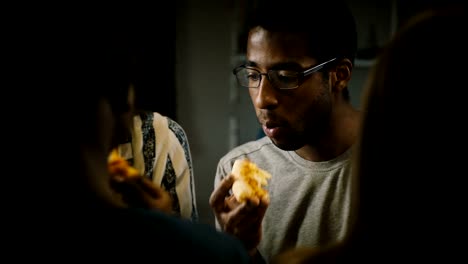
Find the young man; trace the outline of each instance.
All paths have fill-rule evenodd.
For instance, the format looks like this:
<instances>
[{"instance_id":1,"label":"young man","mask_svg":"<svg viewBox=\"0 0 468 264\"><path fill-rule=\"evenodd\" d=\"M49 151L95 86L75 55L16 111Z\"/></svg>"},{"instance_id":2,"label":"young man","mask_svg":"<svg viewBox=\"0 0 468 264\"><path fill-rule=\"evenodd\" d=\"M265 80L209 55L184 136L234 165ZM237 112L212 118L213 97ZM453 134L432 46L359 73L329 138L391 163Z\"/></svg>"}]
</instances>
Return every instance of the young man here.
<instances>
[{"instance_id":1,"label":"young man","mask_svg":"<svg viewBox=\"0 0 468 264\"><path fill-rule=\"evenodd\" d=\"M350 197L350 155L358 130L360 113L351 105L347 87L351 77L356 49L357 36L354 18L344 1L275 1L258 1L256 8L251 14L246 53L246 63L234 69L239 85L250 94L258 119L267 137L235 147L219 161L215 181L215 189L210 199L210 203L216 217L216 223L219 228L240 238L252 255L258 253L268 261L273 256L287 249L303 246L322 246L342 239L347 231ZM241 158L247 158L271 173L272 177L268 184L269 199L253 199L240 205L229 195L233 180L230 174L234 161Z\"/></svg>"}]
</instances>

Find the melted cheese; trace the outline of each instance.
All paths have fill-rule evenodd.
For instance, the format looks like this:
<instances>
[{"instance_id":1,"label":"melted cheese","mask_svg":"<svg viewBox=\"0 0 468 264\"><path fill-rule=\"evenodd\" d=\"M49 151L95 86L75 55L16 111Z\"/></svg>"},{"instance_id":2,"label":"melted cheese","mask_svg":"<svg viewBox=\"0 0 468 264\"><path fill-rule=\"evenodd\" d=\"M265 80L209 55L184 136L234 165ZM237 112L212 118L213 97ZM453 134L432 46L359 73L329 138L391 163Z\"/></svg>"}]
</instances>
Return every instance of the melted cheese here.
<instances>
[{"instance_id":1,"label":"melted cheese","mask_svg":"<svg viewBox=\"0 0 468 264\"><path fill-rule=\"evenodd\" d=\"M236 200L242 203L247 199L253 197L257 197L260 199L268 195L268 192L264 188L267 184L269 179L271 178L271 174L264 170L260 168L254 163L246 159L240 159L235 161L231 172L235 177L235 181L232 187L233 194L236 198Z\"/></svg>"}]
</instances>

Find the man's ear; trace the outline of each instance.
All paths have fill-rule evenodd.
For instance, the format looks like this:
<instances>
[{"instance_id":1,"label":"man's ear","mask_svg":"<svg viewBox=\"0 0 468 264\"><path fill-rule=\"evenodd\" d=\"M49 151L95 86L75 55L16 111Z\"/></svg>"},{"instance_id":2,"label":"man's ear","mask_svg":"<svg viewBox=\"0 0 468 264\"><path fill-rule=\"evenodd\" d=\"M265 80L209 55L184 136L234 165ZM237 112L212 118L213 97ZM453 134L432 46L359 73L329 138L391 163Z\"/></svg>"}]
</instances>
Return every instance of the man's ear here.
<instances>
[{"instance_id":1,"label":"man's ear","mask_svg":"<svg viewBox=\"0 0 468 264\"><path fill-rule=\"evenodd\" d=\"M351 78L351 74L353 66L352 62L349 59L345 58L343 59L337 63L336 67L332 70L331 69L332 77L331 75L332 81L332 88L334 92L340 93L347 87L349 82Z\"/></svg>"}]
</instances>

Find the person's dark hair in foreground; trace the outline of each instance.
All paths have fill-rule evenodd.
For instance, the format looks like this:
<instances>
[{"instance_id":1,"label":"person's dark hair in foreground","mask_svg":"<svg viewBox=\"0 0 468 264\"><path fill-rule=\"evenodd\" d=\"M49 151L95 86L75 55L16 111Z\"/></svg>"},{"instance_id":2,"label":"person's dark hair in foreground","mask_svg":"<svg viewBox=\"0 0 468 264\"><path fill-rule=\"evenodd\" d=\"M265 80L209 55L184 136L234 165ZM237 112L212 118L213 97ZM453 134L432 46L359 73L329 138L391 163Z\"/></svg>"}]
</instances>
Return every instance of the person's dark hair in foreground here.
<instances>
[{"instance_id":1,"label":"person's dark hair in foreground","mask_svg":"<svg viewBox=\"0 0 468 264\"><path fill-rule=\"evenodd\" d=\"M468 44L465 36L456 30L467 24L466 7L457 5L453 7L426 10L413 17L401 28L382 52L370 74L363 98L363 118L360 138L355 158L352 230L343 242L326 248L304 248L292 250L277 257L274 263L381 263L415 262L464 263L468 259L461 235L466 228L466 216L463 212L466 207L466 185L460 183L465 171L462 165L466 158L458 150L466 145L465 105L466 98L458 94L466 85L463 80L466 70L461 61L466 58Z\"/></svg>"},{"instance_id":2,"label":"person's dark hair in foreground","mask_svg":"<svg viewBox=\"0 0 468 264\"><path fill-rule=\"evenodd\" d=\"M249 263L249 258L242 244L234 238L218 231L213 227L176 218L160 212L134 208L123 208L116 202L110 183L107 160L109 154L119 140L116 131L125 131L132 110L128 95L133 80L132 67L132 54L138 46L136 35L141 24L128 25L137 18L126 15L119 17L95 16L77 12L83 16L48 17L52 22L46 27L40 27L45 42L40 57L48 62L38 69L42 78L37 80L37 89L42 89L41 96L27 106L36 116L31 118L41 120L41 128L35 133L31 134L28 142L18 141L20 146L27 146L37 151L46 150L54 155L35 155L31 164L42 164L42 168L47 168L40 185L36 187L34 203L39 204L41 214L29 215L30 227L35 230L23 238L33 244L41 254L36 256L36 262L39 258L70 260L98 258L107 261L131 257L130 263L136 263L139 258L157 262L161 259L174 263L185 261L204 263ZM18 129L30 129L31 124L18 122Z\"/></svg>"}]
</instances>

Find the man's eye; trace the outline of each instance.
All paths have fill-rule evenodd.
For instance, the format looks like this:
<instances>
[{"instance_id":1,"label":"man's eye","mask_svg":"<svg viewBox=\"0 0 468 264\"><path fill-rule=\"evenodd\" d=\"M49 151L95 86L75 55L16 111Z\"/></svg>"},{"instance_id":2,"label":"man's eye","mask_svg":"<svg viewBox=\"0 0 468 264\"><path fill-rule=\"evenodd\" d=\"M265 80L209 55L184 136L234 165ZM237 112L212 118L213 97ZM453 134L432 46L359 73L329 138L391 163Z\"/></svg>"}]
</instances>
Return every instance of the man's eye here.
<instances>
[{"instance_id":1,"label":"man's eye","mask_svg":"<svg viewBox=\"0 0 468 264\"><path fill-rule=\"evenodd\" d=\"M253 80L254 81L259 80L260 76L257 72L248 72L247 77L249 80Z\"/></svg>"},{"instance_id":2,"label":"man's eye","mask_svg":"<svg viewBox=\"0 0 468 264\"><path fill-rule=\"evenodd\" d=\"M281 83L287 83L296 82L297 80L297 74L296 72L286 71L277 71L275 77L276 81L280 82Z\"/></svg>"},{"instance_id":3,"label":"man's eye","mask_svg":"<svg viewBox=\"0 0 468 264\"><path fill-rule=\"evenodd\" d=\"M290 71L281 70L276 72L278 77L281 78L296 78L298 74L296 73L298 72Z\"/></svg>"}]
</instances>

